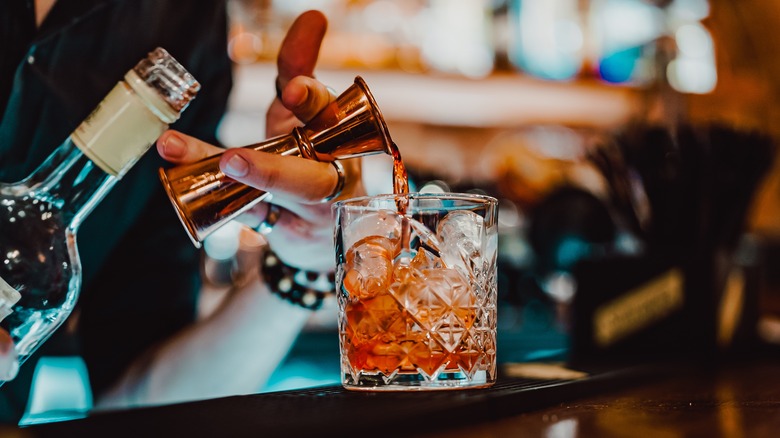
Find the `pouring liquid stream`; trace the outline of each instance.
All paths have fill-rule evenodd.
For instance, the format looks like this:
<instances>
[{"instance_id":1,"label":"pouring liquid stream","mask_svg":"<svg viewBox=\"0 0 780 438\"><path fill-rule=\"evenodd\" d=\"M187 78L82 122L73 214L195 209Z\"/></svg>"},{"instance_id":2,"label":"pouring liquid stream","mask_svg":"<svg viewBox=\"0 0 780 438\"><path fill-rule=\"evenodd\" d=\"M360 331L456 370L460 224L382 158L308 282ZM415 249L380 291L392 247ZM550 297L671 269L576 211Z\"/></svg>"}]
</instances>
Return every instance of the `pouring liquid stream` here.
<instances>
[{"instance_id":1,"label":"pouring liquid stream","mask_svg":"<svg viewBox=\"0 0 780 438\"><path fill-rule=\"evenodd\" d=\"M398 146L394 142L390 145L393 159L393 189L395 195L401 195L396 197L396 207L402 218L401 227L401 256L406 255L411 258L410 238L411 234L411 227L406 212L410 198L404 196L409 194L408 174L402 159Z\"/></svg>"}]
</instances>

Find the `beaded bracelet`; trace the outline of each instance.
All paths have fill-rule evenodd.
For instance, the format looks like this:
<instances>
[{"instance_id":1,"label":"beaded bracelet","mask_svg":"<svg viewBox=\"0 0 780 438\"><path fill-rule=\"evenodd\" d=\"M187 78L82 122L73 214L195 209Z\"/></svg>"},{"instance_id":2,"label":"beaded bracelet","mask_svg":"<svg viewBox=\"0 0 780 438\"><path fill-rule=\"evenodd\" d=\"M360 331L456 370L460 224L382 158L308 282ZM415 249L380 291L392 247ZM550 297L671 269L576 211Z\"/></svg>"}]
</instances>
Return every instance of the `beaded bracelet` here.
<instances>
[{"instance_id":1,"label":"beaded bracelet","mask_svg":"<svg viewBox=\"0 0 780 438\"><path fill-rule=\"evenodd\" d=\"M316 310L321 307L324 299L328 296L335 295L335 274L311 271L295 268L285 264L271 250L267 250L263 257L261 268L264 278L271 292L292 303L311 310Z\"/></svg>"}]
</instances>

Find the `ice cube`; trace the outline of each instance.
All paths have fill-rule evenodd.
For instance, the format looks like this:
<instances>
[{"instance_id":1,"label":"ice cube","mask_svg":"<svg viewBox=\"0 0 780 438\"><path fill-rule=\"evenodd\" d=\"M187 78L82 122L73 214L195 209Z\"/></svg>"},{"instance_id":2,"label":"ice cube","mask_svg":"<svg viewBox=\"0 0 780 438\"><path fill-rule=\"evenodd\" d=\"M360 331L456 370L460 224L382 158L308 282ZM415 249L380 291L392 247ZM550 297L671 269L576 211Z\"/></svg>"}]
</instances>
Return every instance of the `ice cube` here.
<instances>
[{"instance_id":1,"label":"ice cube","mask_svg":"<svg viewBox=\"0 0 780 438\"><path fill-rule=\"evenodd\" d=\"M394 262L393 283L409 283L420 279L424 279L427 271L431 270L444 268L444 265L438 255L433 253L421 246L416 253L402 253L396 257Z\"/></svg>"},{"instance_id":2,"label":"ice cube","mask_svg":"<svg viewBox=\"0 0 780 438\"><path fill-rule=\"evenodd\" d=\"M474 294L467 281L460 273L453 269L441 268L416 271L410 267L412 274L406 277L403 281L394 283L389 291L422 328L430 330L447 325L469 326L474 317L467 316L474 312L475 299Z\"/></svg>"},{"instance_id":3,"label":"ice cube","mask_svg":"<svg viewBox=\"0 0 780 438\"><path fill-rule=\"evenodd\" d=\"M400 246L401 228L402 217L393 211L381 210L363 215L354 220L343 229L343 236L344 244L347 248L351 247L361 240L369 236L380 236L389 239L394 242L396 247Z\"/></svg>"},{"instance_id":4,"label":"ice cube","mask_svg":"<svg viewBox=\"0 0 780 438\"><path fill-rule=\"evenodd\" d=\"M378 236L368 236L355 243L347 252L345 260L343 285L350 296L365 299L371 298L386 291L392 282L394 252L397 244L386 237Z\"/></svg>"},{"instance_id":5,"label":"ice cube","mask_svg":"<svg viewBox=\"0 0 780 438\"><path fill-rule=\"evenodd\" d=\"M440 254L445 266L458 270L468 278L473 278L475 269L482 266L482 246L484 230L484 219L475 213L467 210L459 210L448 213L439 223L437 227L437 236L440 243Z\"/></svg>"},{"instance_id":6,"label":"ice cube","mask_svg":"<svg viewBox=\"0 0 780 438\"><path fill-rule=\"evenodd\" d=\"M432 311L429 316L429 327L435 332L435 336L448 351L454 351L474 322L476 313L476 297L466 278L456 270L447 268L428 271L425 284L441 304L436 306L431 306Z\"/></svg>"},{"instance_id":7,"label":"ice cube","mask_svg":"<svg viewBox=\"0 0 780 438\"><path fill-rule=\"evenodd\" d=\"M433 253L422 247L418 251L410 263L410 267L416 271L424 275L426 271L445 268L440 258Z\"/></svg>"},{"instance_id":8,"label":"ice cube","mask_svg":"<svg viewBox=\"0 0 780 438\"><path fill-rule=\"evenodd\" d=\"M426 282L439 299L443 301L448 309L459 318L470 326L470 323L473 319L472 315L475 310L476 300L475 294L466 278L456 270L445 268L427 272Z\"/></svg>"},{"instance_id":9,"label":"ice cube","mask_svg":"<svg viewBox=\"0 0 780 438\"><path fill-rule=\"evenodd\" d=\"M407 257L397 257L394 262L393 283L407 283L412 280L412 276L418 275L415 270L411 266L411 258Z\"/></svg>"}]
</instances>

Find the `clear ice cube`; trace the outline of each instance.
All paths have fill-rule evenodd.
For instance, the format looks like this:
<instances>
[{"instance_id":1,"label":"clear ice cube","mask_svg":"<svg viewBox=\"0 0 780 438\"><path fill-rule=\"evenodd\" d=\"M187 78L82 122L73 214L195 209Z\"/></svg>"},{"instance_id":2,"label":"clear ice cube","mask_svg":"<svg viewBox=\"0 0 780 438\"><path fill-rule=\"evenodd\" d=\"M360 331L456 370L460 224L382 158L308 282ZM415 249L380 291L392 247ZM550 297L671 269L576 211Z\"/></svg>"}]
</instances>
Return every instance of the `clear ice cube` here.
<instances>
[{"instance_id":1,"label":"clear ice cube","mask_svg":"<svg viewBox=\"0 0 780 438\"><path fill-rule=\"evenodd\" d=\"M346 253L345 270L343 284L350 296L362 299L369 299L385 292L391 284L394 269L393 262L396 243L387 238L380 236L369 236L355 243Z\"/></svg>"},{"instance_id":2,"label":"clear ice cube","mask_svg":"<svg viewBox=\"0 0 780 438\"><path fill-rule=\"evenodd\" d=\"M381 210L360 216L345 227L343 231L343 239L345 247L349 248L355 245L359 241L370 236L380 236L389 239L394 242L400 242L401 232L401 216L394 212L390 211Z\"/></svg>"},{"instance_id":3,"label":"clear ice cube","mask_svg":"<svg viewBox=\"0 0 780 438\"><path fill-rule=\"evenodd\" d=\"M439 256L429 251L423 247L421 247L410 263L410 266L416 271L424 275L425 271L440 269L445 268Z\"/></svg>"},{"instance_id":4,"label":"clear ice cube","mask_svg":"<svg viewBox=\"0 0 780 438\"><path fill-rule=\"evenodd\" d=\"M437 227L437 236L440 243L440 252L441 258L446 266L458 270L468 278L473 278L475 269L480 268L482 264L482 246L484 230L484 219L474 212L463 210L449 212L439 223Z\"/></svg>"}]
</instances>

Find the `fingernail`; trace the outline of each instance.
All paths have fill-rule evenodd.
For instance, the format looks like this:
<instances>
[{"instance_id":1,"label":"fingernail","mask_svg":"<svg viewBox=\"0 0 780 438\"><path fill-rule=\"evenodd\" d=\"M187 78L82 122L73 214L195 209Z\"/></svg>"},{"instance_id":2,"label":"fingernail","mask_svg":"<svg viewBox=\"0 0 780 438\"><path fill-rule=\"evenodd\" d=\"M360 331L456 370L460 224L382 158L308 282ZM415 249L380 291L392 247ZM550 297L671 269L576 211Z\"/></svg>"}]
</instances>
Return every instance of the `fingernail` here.
<instances>
[{"instance_id":1,"label":"fingernail","mask_svg":"<svg viewBox=\"0 0 780 438\"><path fill-rule=\"evenodd\" d=\"M224 173L229 176L238 177L245 176L248 172L249 168L249 164L244 158L239 155L233 155L225 164Z\"/></svg>"},{"instance_id":2,"label":"fingernail","mask_svg":"<svg viewBox=\"0 0 780 438\"><path fill-rule=\"evenodd\" d=\"M167 136L163 145L164 152L168 157L175 158L180 158L184 156L186 152L186 145L184 141L176 135L171 134Z\"/></svg>"}]
</instances>

